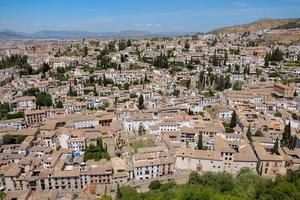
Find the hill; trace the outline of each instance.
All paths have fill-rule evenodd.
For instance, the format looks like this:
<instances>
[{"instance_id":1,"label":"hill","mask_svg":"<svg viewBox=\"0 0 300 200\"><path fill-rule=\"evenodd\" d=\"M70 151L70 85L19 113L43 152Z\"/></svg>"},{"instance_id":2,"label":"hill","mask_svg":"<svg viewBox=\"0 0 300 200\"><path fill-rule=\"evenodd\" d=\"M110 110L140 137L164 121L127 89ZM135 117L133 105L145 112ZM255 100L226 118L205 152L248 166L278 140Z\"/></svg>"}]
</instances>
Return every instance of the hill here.
<instances>
[{"instance_id":1,"label":"hill","mask_svg":"<svg viewBox=\"0 0 300 200\"><path fill-rule=\"evenodd\" d=\"M48 30L38 31L34 33L14 32L16 31L8 30L2 30L4 31L0 31L0 39L23 39L21 38L28 39L70 39L75 38L73 39L86 38L135 38L158 37L174 37L184 35L190 35L194 34L190 32L160 32L154 33L147 31L128 30L117 32L101 32L95 33L97 32L79 31L54 31Z\"/></svg>"},{"instance_id":2,"label":"hill","mask_svg":"<svg viewBox=\"0 0 300 200\"><path fill-rule=\"evenodd\" d=\"M23 38L23 36L13 31L7 30L2 30L4 31L0 31L0 39L19 39Z\"/></svg>"},{"instance_id":3,"label":"hill","mask_svg":"<svg viewBox=\"0 0 300 200\"><path fill-rule=\"evenodd\" d=\"M230 26L217 29L214 30L209 33L241 33L251 31L257 31L269 29L276 29L285 28L283 29L296 28L300 22L300 18L294 19L272 19L266 18L247 24Z\"/></svg>"}]
</instances>

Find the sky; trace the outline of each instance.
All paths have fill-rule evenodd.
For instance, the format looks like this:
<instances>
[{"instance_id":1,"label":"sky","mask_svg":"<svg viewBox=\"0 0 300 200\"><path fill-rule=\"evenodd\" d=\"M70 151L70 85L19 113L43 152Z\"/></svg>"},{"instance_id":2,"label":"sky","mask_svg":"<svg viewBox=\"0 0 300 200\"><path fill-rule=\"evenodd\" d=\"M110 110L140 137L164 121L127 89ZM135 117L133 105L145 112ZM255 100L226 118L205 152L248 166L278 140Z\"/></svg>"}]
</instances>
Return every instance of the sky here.
<instances>
[{"instance_id":1,"label":"sky","mask_svg":"<svg viewBox=\"0 0 300 200\"><path fill-rule=\"evenodd\" d=\"M155 32L171 32L175 31L192 32L206 32L215 28L231 25L247 23L263 18L296 18L300 17L300 0L197 0L0 0L0 30L8 29L16 31L29 32L33 32L43 30L55 30L101 32L114 32L126 30L137 30Z\"/></svg>"}]
</instances>

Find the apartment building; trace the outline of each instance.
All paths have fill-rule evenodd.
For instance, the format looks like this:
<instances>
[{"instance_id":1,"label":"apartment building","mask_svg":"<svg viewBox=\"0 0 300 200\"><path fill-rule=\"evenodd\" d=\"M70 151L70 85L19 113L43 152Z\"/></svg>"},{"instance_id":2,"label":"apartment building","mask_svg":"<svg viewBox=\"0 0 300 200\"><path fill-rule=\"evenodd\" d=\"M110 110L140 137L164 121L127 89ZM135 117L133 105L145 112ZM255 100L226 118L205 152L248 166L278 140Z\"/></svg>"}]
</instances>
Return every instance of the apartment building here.
<instances>
[{"instance_id":1,"label":"apartment building","mask_svg":"<svg viewBox=\"0 0 300 200\"><path fill-rule=\"evenodd\" d=\"M25 113L25 121L27 125L36 125L42 123L44 120L45 122L46 116L46 111L44 110L26 110Z\"/></svg>"},{"instance_id":2,"label":"apartment building","mask_svg":"<svg viewBox=\"0 0 300 200\"><path fill-rule=\"evenodd\" d=\"M275 94L279 96L282 96L286 98L290 98L294 97L295 89L293 87L286 85L281 84L279 83L275 83L274 86Z\"/></svg>"},{"instance_id":3,"label":"apartment building","mask_svg":"<svg viewBox=\"0 0 300 200\"><path fill-rule=\"evenodd\" d=\"M13 112L22 112L28 109L36 109L36 97L32 96L25 96L23 97L18 97L13 100L11 104L11 108Z\"/></svg>"},{"instance_id":4,"label":"apartment building","mask_svg":"<svg viewBox=\"0 0 300 200\"><path fill-rule=\"evenodd\" d=\"M133 156L132 171L130 171L129 176L136 180L144 180L162 176L166 175L170 175L174 173L175 162L172 156L165 153L163 148L159 147L148 147L150 148L145 148L139 149L139 152Z\"/></svg>"},{"instance_id":5,"label":"apartment building","mask_svg":"<svg viewBox=\"0 0 300 200\"><path fill-rule=\"evenodd\" d=\"M206 172L210 171L215 172L220 172L225 171L232 174L237 174L241 169L246 167L255 170L257 165L257 160L254 154L249 145L245 145L238 148L240 150L236 151L230 148L223 148L219 150L206 150L184 149L178 149L176 152L176 168L183 170L191 170L201 172Z\"/></svg>"},{"instance_id":6,"label":"apartment building","mask_svg":"<svg viewBox=\"0 0 300 200\"><path fill-rule=\"evenodd\" d=\"M278 153L279 154L272 154L269 149L268 147L264 147L260 142L254 142L253 147L254 145L254 150L258 160L257 170L260 175L267 177L273 177L279 174L285 175L287 171L288 162L288 158L285 155L281 148L279 148Z\"/></svg>"}]
</instances>

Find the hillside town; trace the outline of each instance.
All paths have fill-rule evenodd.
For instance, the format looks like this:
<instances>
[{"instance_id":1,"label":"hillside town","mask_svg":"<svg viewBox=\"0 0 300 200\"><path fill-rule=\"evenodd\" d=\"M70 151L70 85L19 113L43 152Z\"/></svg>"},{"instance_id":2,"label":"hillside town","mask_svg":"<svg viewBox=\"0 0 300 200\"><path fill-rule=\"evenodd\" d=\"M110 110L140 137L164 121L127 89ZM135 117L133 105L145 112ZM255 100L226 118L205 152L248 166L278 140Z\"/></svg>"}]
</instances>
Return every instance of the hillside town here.
<instances>
[{"instance_id":1,"label":"hillside town","mask_svg":"<svg viewBox=\"0 0 300 200\"><path fill-rule=\"evenodd\" d=\"M268 43L260 39L265 31L258 32L197 34L189 36L173 37L129 38L46 39L36 40L32 39L0 40L0 187L8 199L93 199L107 194L114 197L119 188L125 185L136 185L144 192L153 180L167 181L174 180L179 183L186 183L190 172L195 171L201 174L208 172L226 172L236 177L242 169L249 169L268 180L300 169L300 43L284 44L278 43Z\"/></svg>"}]
</instances>

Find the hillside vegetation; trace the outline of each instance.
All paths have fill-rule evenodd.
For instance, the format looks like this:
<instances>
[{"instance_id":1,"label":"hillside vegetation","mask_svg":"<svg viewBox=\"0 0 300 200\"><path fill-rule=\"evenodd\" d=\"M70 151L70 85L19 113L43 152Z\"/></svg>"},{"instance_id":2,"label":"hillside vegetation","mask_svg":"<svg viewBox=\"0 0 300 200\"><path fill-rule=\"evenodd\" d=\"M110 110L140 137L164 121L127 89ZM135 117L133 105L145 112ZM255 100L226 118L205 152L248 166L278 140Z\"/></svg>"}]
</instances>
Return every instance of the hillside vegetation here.
<instances>
[{"instance_id":1,"label":"hillside vegetation","mask_svg":"<svg viewBox=\"0 0 300 200\"><path fill-rule=\"evenodd\" d=\"M221 200L250 200L254 199L265 200L295 200L300 199L300 173L292 172L285 176L278 176L274 181L262 178L262 177L247 169L243 169L235 178L229 174L224 172L215 174L210 172L203 175L199 175L195 172L191 173L187 184L183 185L176 185L176 183L172 181L162 184L157 181L154 181L149 185L150 191L145 193L138 193L135 188L126 186L122 187L118 189L116 199L119 200L164 200Z\"/></svg>"},{"instance_id":2,"label":"hillside vegetation","mask_svg":"<svg viewBox=\"0 0 300 200\"><path fill-rule=\"evenodd\" d=\"M238 25L230 26L217 29L214 30L210 33L239 33L257 31L268 29L281 29L279 28L285 29L294 28L298 27L300 23L300 19L269 19L265 18L248 24Z\"/></svg>"}]
</instances>

